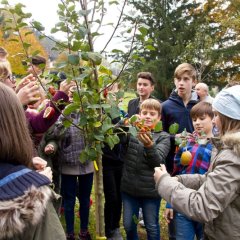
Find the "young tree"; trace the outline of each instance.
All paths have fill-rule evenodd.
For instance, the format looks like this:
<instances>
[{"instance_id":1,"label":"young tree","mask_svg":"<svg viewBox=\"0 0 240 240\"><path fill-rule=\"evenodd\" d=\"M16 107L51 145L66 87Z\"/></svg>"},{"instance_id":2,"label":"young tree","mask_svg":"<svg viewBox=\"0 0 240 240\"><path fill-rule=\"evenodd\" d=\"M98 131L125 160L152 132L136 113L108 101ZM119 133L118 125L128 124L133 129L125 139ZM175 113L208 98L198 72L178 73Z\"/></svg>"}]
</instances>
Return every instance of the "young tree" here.
<instances>
[{"instance_id":1,"label":"young tree","mask_svg":"<svg viewBox=\"0 0 240 240\"><path fill-rule=\"evenodd\" d=\"M123 92L118 92L114 97L110 95L108 101L103 93L109 84L119 81L120 76L114 76L110 68L103 64L103 58L101 54L95 51L94 45L94 41L99 35L100 29L103 23L103 18L107 10L112 5L119 4L115 1L110 1L108 4L103 1L71 0L61 0L58 11L59 21L52 30L52 33L61 32L65 35L65 41L56 41L54 38L57 50L63 52L62 56L56 64L56 68L60 70L65 68L68 80L74 80L77 86L77 92L74 93L73 102L66 107L63 113L66 119L65 124L66 127L73 124L82 131L84 135L86 146L85 150L80 155L79 160L83 162L89 159L94 161L95 169L95 189L96 211L96 239L104 239L104 224L102 166L101 160L102 152L102 147L107 143L112 149L115 144L119 142L119 137L114 131L114 126L111 120L119 116L118 99L123 97ZM26 60L30 63L30 58L40 52L31 52L31 44L23 36L22 28L29 24L31 14L23 12L24 5L19 3L14 6L10 6L7 0L3 0L4 10L9 13L9 18L3 28L4 32L8 31L14 33L23 47ZM79 123L75 124L67 117L74 111L81 111L81 117ZM38 21L31 21L30 26L41 35L44 36L43 27ZM120 18L121 18L126 1L123 2ZM119 74L121 74L126 66L123 64Z\"/></svg>"}]
</instances>

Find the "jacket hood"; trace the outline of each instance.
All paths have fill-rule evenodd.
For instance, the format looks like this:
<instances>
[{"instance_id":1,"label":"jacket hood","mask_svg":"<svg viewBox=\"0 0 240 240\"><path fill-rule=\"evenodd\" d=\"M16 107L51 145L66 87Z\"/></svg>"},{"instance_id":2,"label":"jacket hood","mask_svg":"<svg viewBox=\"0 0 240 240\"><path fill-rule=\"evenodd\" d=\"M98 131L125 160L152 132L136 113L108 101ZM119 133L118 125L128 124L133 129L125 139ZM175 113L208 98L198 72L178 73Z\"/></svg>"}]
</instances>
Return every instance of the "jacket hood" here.
<instances>
[{"instance_id":1,"label":"jacket hood","mask_svg":"<svg viewBox=\"0 0 240 240\"><path fill-rule=\"evenodd\" d=\"M236 132L234 133L230 133L226 134L222 137L222 141L225 147L226 145L227 147L232 149L235 154L240 157L240 132Z\"/></svg>"},{"instance_id":2,"label":"jacket hood","mask_svg":"<svg viewBox=\"0 0 240 240\"><path fill-rule=\"evenodd\" d=\"M170 99L173 101L180 103L182 103L182 99L178 94L176 89L172 91L169 98ZM191 98L189 102L194 102L194 103L198 102L199 98L198 100L198 96L196 92L194 91L192 91Z\"/></svg>"},{"instance_id":3,"label":"jacket hood","mask_svg":"<svg viewBox=\"0 0 240 240\"><path fill-rule=\"evenodd\" d=\"M25 194L17 198L5 201L0 201L0 232L1 232L0 236L0 240L5 239L10 239L17 235L22 234L26 227L37 225L41 220L45 212L48 202L53 195L52 190L47 186L43 186L39 188L32 187L25 192Z\"/></svg>"},{"instance_id":4,"label":"jacket hood","mask_svg":"<svg viewBox=\"0 0 240 240\"><path fill-rule=\"evenodd\" d=\"M219 152L222 149L226 149L228 148L232 150L236 155L240 157L240 132L236 132L234 133L228 133L221 137L222 138L217 137L213 137L211 140L214 145Z\"/></svg>"}]
</instances>

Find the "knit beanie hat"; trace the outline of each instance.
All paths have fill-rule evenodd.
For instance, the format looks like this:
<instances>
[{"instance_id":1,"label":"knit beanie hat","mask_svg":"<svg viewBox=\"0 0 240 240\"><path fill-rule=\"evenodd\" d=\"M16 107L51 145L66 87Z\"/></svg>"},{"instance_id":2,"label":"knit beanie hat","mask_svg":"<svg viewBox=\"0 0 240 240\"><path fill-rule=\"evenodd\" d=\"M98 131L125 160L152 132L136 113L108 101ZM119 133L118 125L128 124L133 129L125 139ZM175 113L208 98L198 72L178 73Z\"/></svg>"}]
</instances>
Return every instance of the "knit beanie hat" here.
<instances>
[{"instance_id":1,"label":"knit beanie hat","mask_svg":"<svg viewBox=\"0 0 240 240\"><path fill-rule=\"evenodd\" d=\"M0 164L0 201L13 199L20 196L24 195L25 191L29 190L33 185L37 188L38 188L42 186L50 184L50 180L45 176L41 174L22 165L2 164Z\"/></svg>"},{"instance_id":2,"label":"knit beanie hat","mask_svg":"<svg viewBox=\"0 0 240 240\"><path fill-rule=\"evenodd\" d=\"M233 119L240 120L240 85L236 85L231 87L230 87L219 92L213 101L213 103L212 105L215 110L228 117Z\"/></svg>"}]
</instances>

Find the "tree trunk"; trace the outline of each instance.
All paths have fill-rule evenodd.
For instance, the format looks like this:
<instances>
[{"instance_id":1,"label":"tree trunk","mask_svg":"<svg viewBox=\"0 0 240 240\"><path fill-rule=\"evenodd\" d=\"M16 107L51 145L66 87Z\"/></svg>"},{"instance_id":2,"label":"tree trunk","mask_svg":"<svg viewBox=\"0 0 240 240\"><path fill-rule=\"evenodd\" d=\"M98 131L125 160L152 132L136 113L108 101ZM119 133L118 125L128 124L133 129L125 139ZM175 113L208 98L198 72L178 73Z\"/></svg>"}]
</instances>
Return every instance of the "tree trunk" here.
<instances>
[{"instance_id":1,"label":"tree trunk","mask_svg":"<svg viewBox=\"0 0 240 240\"><path fill-rule=\"evenodd\" d=\"M97 158L96 163L97 163L98 171L95 167L94 181L95 197L95 206L96 226L96 240L102 240L106 239L105 235L104 216L104 204L103 185L102 166L102 157L100 154Z\"/></svg>"}]
</instances>

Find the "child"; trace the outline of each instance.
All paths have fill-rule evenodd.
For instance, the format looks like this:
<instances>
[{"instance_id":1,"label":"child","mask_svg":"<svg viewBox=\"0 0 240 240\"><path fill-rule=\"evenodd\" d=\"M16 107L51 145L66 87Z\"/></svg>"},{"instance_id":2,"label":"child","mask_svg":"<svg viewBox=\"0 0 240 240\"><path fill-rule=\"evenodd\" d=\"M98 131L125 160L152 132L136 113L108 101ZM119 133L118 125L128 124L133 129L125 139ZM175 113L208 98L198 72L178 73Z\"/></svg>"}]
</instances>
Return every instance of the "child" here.
<instances>
[{"instance_id":1,"label":"child","mask_svg":"<svg viewBox=\"0 0 240 240\"><path fill-rule=\"evenodd\" d=\"M204 174L208 170L210 163L212 148L212 143L208 140L213 137L212 130L213 126L212 121L214 115L212 109L212 104L205 102L201 102L192 107L190 114L192 119L194 128L194 132L187 141L186 146L180 147L178 151L175 156L174 162L174 166L173 175L188 174L197 174L195 173ZM175 212L174 216L175 220L176 232L176 239L179 240L193 240L196 234L197 239L203 239L203 228L202 224L192 220L187 217L179 212ZM167 204L167 208L164 215L167 221L167 222L171 222L169 220L170 216L173 216L173 210ZM191 158L186 155L186 152L190 154ZM185 159L183 158L185 153Z\"/></svg>"},{"instance_id":2,"label":"child","mask_svg":"<svg viewBox=\"0 0 240 240\"><path fill-rule=\"evenodd\" d=\"M127 236L127 240L133 240L138 239L137 232L137 220L139 213L139 208L141 207L143 211L143 217L145 224L148 237L149 240L153 240L160 239L159 213L160 201L161 199L158 195L155 186L153 177L154 167L159 166L160 163L164 163L170 147L169 135L162 131L160 132L154 132L152 136L145 132L138 133L138 139L132 136L130 136L121 143L127 143L128 148L124 160L123 174L121 182L121 186L123 205L123 223ZM144 120L144 125L151 126L160 120L161 114L161 106L158 100L152 99L147 99L141 104L139 116L141 120Z\"/></svg>"},{"instance_id":3,"label":"child","mask_svg":"<svg viewBox=\"0 0 240 240\"><path fill-rule=\"evenodd\" d=\"M178 65L174 72L174 83L176 88L171 94L167 100L162 104L162 114L163 130L169 133L169 128L172 124L177 123L179 124L179 128L178 133L181 133L185 128L188 133L192 133L194 129L190 115L190 111L193 106L198 102L198 97L196 93L192 89L196 82L197 74L195 68L191 64L187 63L183 63ZM170 151L166 159L166 166L169 173L172 173L176 146L175 145L175 135L171 135L171 146ZM169 239L175 239L175 224L173 220L171 220L168 225L169 235Z\"/></svg>"},{"instance_id":4,"label":"child","mask_svg":"<svg viewBox=\"0 0 240 240\"><path fill-rule=\"evenodd\" d=\"M194 220L205 223L204 230L206 237L205 239L215 240L232 239L230 240L240 239L240 231L239 233L240 222L240 152L239 148L240 144L240 85L222 90L216 97L213 102L214 115L214 121L220 132L220 138L213 138L214 149L212 152L211 163L208 171L205 175L193 174L187 174L171 178L167 172L165 166L155 168L155 172L154 176L159 194L165 199L170 202L174 209L185 214L185 215Z\"/></svg>"},{"instance_id":5,"label":"child","mask_svg":"<svg viewBox=\"0 0 240 240\"><path fill-rule=\"evenodd\" d=\"M14 91L4 84L0 82L0 133L0 212L0 239L10 240L17 239L39 240L42 239L55 239L64 240L66 239L64 231L57 215L53 207L52 202L56 194L53 193L49 187L50 181L46 176L42 175L42 171L37 172L32 170L33 166L32 161L33 151L32 142L25 116L23 108ZM41 159L38 159L38 163L42 163ZM35 158L34 163L37 163Z\"/></svg>"},{"instance_id":6,"label":"child","mask_svg":"<svg viewBox=\"0 0 240 240\"><path fill-rule=\"evenodd\" d=\"M90 198L93 182L93 174L94 170L92 161L87 161L84 163L79 162L80 153L85 149L84 133L73 125L66 129L64 128L63 123L64 117L60 116L59 120L55 125L55 127L46 139L49 139L49 143L43 148L46 154L51 154L56 151L56 147L50 139L54 140L54 139L58 140L57 156L59 163L59 167L61 175L61 190L64 204L64 212L66 223L67 240L75 240L74 225L74 210L76 198L78 196L80 207L79 206L80 223L80 232L78 236L80 240L91 240L90 234L88 231L90 204ZM74 123L78 124L80 117L80 112L75 112L70 114ZM72 96L74 89L70 89L69 96L70 101L72 101Z\"/></svg>"}]
</instances>

